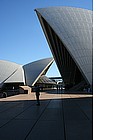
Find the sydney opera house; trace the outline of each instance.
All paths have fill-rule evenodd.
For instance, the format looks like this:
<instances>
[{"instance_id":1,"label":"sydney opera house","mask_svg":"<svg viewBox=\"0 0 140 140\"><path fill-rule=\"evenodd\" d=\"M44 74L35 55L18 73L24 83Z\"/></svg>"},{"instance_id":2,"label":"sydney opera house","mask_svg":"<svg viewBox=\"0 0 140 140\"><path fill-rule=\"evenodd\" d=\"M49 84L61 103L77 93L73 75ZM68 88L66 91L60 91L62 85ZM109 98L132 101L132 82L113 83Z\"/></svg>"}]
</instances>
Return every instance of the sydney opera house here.
<instances>
[{"instance_id":1,"label":"sydney opera house","mask_svg":"<svg viewBox=\"0 0 140 140\"><path fill-rule=\"evenodd\" d=\"M35 9L42 28L43 30L53 56L61 75L63 80L65 84L65 88L70 90L80 90L87 86L92 88L93 70L92 72L93 64L93 60L92 62L93 54L92 55L93 47L92 40L93 32L92 11L90 10L80 8L68 7L51 7L47 8Z\"/></svg>"},{"instance_id":2,"label":"sydney opera house","mask_svg":"<svg viewBox=\"0 0 140 140\"><path fill-rule=\"evenodd\" d=\"M48 8L35 9L36 12L45 36L48 43L53 56L53 58L48 58L40 60L24 65L23 66L12 62L0 60L0 88L9 87L9 88L23 86L21 85L33 86L36 84L44 81L50 83L48 82L52 82L44 76L54 60L56 63L58 68L64 82L66 90L82 90L89 87L92 88L93 82L93 60L92 62L93 54L92 55L93 47L92 40L93 36L93 32L92 11L90 10L80 8L68 7L50 7Z\"/></svg>"},{"instance_id":3,"label":"sydney opera house","mask_svg":"<svg viewBox=\"0 0 140 140\"><path fill-rule=\"evenodd\" d=\"M40 81L42 81L42 77L44 80L44 77L49 68L52 64L54 61L54 59L52 58L45 58L47 59L43 59L29 63L23 66L12 62L1 60L0 61L0 88L2 89L6 88L10 89L14 88L15 89L20 87L21 86L33 86Z\"/></svg>"}]
</instances>

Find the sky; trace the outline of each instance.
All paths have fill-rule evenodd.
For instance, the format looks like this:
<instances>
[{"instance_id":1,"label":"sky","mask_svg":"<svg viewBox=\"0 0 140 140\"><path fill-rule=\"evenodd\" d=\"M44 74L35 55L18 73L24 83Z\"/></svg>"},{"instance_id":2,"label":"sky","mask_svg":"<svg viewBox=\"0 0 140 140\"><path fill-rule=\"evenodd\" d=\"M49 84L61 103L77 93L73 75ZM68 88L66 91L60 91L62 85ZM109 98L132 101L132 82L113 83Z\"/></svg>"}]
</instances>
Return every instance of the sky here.
<instances>
[{"instance_id":1,"label":"sky","mask_svg":"<svg viewBox=\"0 0 140 140\"><path fill-rule=\"evenodd\" d=\"M17 63L22 65L41 59L45 58L52 57L52 55L45 37L34 9L39 8L43 8L53 6L68 6L84 8L91 10L92 10L93 6L92 0L0 0L0 60L5 60ZM60 76L60 74L55 63L53 63L53 64L48 71L47 73L47 77Z\"/></svg>"}]
</instances>

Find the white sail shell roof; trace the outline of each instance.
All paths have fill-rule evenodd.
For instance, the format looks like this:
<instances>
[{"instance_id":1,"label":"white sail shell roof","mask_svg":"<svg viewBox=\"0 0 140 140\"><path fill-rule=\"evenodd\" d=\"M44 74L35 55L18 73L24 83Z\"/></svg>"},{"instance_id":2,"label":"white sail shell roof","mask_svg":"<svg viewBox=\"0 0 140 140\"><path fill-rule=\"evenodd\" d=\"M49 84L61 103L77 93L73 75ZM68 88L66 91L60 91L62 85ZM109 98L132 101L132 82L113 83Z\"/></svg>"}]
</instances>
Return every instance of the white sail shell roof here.
<instances>
[{"instance_id":1,"label":"white sail shell roof","mask_svg":"<svg viewBox=\"0 0 140 140\"><path fill-rule=\"evenodd\" d=\"M18 64L11 62L3 60L0 60L0 83L2 83L6 81L11 77L13 77L14 74L15 76L15 74L21 66ZM18 82L22 80L20 78L22 77L23 73L21 72L22 73L18 73L18 75L16 79L17 82L18 80Z\"/></svg>"},{"instance_id":2,"label":"white sail shell roof","mask_svg":"<svg viewBox=\"0 0 140 140\"><path fill-rule=\"evenodd\" d=\"M25 85L24 71L22 67L23 66L19 66L19 68L15 71L16 72L12 74L4 83L12 83L12 82L16 83L20 82L18 83L24 83Z\"/></svg>"},{"instance_id":3,"label":"white sail shell roof","mask_svg":"<svg viewBox=\"0 0 140 140\"><path fill-rule=\"evenodd\" d=\"M50 67L54 60L53 58L45 58L47 59L42 59L25 65L23 66L12 62L1 60L0 61L0 86L1 88L4 83L23 83L25 85L33 86L39 78L41 75L46 73L49 67Z\"/></svg>"},{"instance_id":4,"label":"white sail shell roof","mask_svg":"<svg viewBox=\"0 0 140 140\"><path fill-rule=\"evenodd\" d=\"M59 37L63 43L64 43L66 48L69 52L71 56L83 74L91 85L92 85L92 68L93 66L92 57L93 46L92 41L93 29L92 16L92 11L85 9L70 7L52 7L48 8L44 8L36 9L37 13L39 13L46 21L49 25Z\"/></svg>"},{"instance_id":5,"label":"white sail shell roof","mask_svg":"<svg viewBox=\"0 0 140 140\"><path fill-rule=\"evenodd\" d=\"M33 62L23 66L23 67L25 74L26 84L29 85L33 86L37 81L42 74L46 73L46 72L53 62L55 60L52 58L46 58L48 59L44 59L36 61Z\"/></svg>"}]
</instances>

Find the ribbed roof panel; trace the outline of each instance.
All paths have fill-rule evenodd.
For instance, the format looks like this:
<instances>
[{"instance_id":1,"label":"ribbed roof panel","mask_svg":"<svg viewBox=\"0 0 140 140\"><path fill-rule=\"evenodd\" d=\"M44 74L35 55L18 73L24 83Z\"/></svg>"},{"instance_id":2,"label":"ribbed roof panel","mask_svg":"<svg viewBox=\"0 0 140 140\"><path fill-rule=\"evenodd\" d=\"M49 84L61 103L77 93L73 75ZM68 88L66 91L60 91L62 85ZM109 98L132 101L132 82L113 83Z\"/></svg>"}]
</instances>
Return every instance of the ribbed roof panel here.
<instances>
[{"instance_id":1,"label":"ribbed roof panel","mask_svg":"<svg viewBox=\"0 0 140 140\"><path fill-rule=\"evenodd\" d=\"M25 83L24 74L24 72L22 66L20 66L15 72L15 73L8 78L4 83L14 83L12 82L17 83Z\"/></svg>"},{"instance_id":2,"label":"ribbed roof panel","mask_svg":"<svg viewBox=\"0 0 140 140\"><path fill-rule=\"evenodd\" d=\"M92 83L92 68L93 64L92 60L93 56L92 57L93 46L92 41L93 29L92 16L92 11L84 9L71 7L49 7L51 8L36 9L37 13L39 13L46 21L49 25L59 37L63 43L73 59L77 65L89 82L91 85Z\"/></svg>"},{"instance_id":3,"label":"ribbed roof panel","mask_svg":"<svg viewBox=\"0 0 140 140\"><path fill-rule=\"evenodd\" d=\"M36 61L33 62L25 65L23 67L25 75L26 83L27 85L32 86L34 85L42 74L46 73L46 72L52 63L53 63L54 59L52 58L45 58L47 59L43 59Z\"/></svg>"},{"instance_id":4,"label":"ribbed roof panel","mask_svg":"<svg viewBox=\"0 0 140 140\"><path fill-rule=\"evenodd\" d=\"M19 67L20 69L20 65L17 64L12 62L1 60L0 61L0 83L3 83L4 82L15 73L18 69ZM13 81L16 79L12 79Z\"/></svg>"}]
</instances>

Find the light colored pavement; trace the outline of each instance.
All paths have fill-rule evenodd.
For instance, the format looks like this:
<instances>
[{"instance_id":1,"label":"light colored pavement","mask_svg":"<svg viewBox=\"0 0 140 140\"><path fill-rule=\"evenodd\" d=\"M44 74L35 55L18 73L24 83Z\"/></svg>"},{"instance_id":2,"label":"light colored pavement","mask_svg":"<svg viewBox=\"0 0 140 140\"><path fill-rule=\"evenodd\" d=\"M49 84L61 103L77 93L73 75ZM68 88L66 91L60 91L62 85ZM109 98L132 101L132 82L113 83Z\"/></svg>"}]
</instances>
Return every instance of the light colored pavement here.
<instances>
[{"instance_id":1,"label":"light colored pavement","mask_svg":"<svg viewBox=\"0 0 140 140\"><path fill-rule=\"evenodd\" d=\"M92 128L93 124L92 122L93 118L92 117L93 113L92 104L92 95L82 94L73 94L75 93L69 94L57 94L41 92L40 101L41 105L36 107L36 101L34 93L28 94L22 94L1 99L0 100L0 140L93 140L93 132Z\"/></svg>"}]
</instances>

